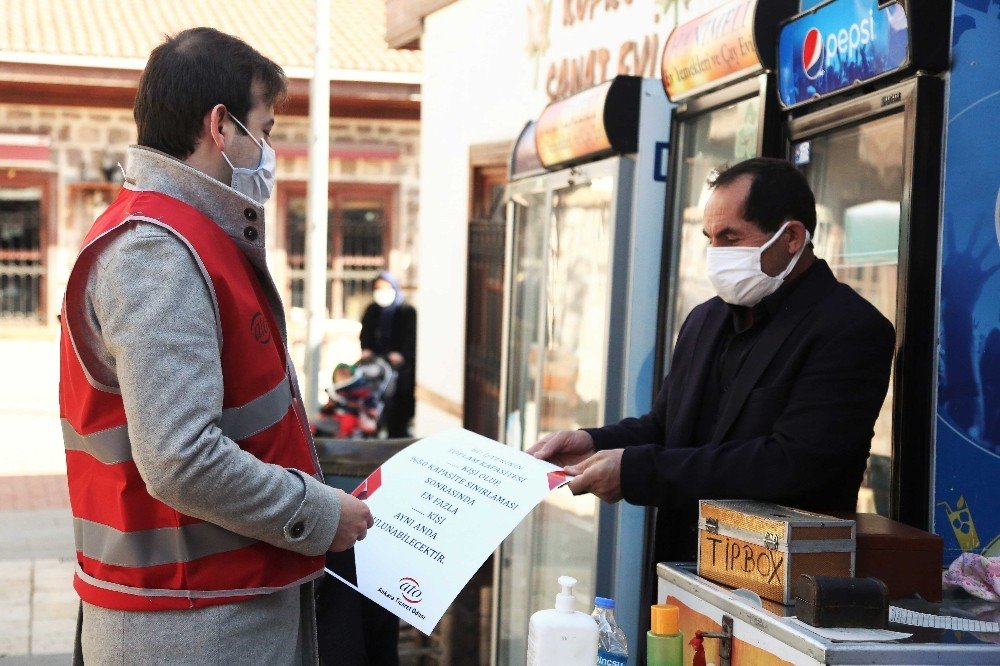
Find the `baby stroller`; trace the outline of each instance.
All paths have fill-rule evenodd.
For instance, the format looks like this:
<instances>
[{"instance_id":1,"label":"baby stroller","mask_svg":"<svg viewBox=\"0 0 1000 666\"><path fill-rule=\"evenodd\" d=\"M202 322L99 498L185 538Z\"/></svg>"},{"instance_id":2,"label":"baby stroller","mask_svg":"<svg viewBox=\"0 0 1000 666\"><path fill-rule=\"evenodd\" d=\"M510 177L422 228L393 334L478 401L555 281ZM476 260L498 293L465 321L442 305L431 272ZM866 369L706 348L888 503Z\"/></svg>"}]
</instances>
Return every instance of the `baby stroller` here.
<instances>
[{"instance_id":1,"label":"baby stroller","mask_svg":"<svg viewBox=\"0 0 1000 666\"><path fill-rule=\"evenodd\" d=\"M387 404L395 390L396 372L388 362L378 356L359 361L353 368L345 364L338 365L334 372L334 383L325 390L330 400L321 409L312 425L314 436L345 439L376 438L383 427L383 416Z\"/></svg>"}]
</instances>

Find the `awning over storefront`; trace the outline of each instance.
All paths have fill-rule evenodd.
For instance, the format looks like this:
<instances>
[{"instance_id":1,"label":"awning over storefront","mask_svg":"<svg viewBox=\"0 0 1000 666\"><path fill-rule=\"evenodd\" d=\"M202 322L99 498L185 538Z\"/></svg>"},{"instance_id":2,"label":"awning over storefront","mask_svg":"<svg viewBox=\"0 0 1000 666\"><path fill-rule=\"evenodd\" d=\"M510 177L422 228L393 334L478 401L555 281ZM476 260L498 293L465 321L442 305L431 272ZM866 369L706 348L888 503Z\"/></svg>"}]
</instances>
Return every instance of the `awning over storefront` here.
<instances>
[{"instance_id":1,"label":"awning over storefront","mask_svg":"<svg viewBox=\"0 0 1000 666\"><path fill-rule=\"evenodd\" d=\"M0 133L0 167L11 167L37 169L49 169L54 167L51 159L52 155L49 137L44 135L11 133Z\"/></svg>"}]
</instances>

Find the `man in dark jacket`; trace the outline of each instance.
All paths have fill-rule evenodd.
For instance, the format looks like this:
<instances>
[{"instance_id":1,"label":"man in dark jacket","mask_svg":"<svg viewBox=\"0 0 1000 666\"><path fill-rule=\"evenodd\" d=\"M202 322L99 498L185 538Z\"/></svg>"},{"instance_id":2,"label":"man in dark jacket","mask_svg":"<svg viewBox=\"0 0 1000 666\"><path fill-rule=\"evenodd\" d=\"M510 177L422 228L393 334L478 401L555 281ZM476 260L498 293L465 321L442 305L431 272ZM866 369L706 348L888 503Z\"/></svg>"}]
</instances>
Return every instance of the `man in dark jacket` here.
<instances>
[{"instance_id":1,"label":"man in dark jacket","mask_svg":"<svg viewBox=\"0 0 1000 666\"><path fill-rule=\"evenodd\" d=\"M394 277L388 271L381 271L373 284L373 301L363 313L360 340L363 360L375 355L385 358L397 372L395 393L387 405L384 415L388 437L409 437L409 424L415 412L416 310L404 301L402 291Z\"/></svg>"},{"instance_id":2,"label":"man in dark jacket","mask_svg":"<svg viewBox=\"0 0 1000 666\"><path fill-rule=\"evenodd\" d=\"M717 176L704 212L704 232L709 240L707 264L710 279L719 296L697 306L681 326L669 372L649 413L601 428L553 433L540 439L528 452L561 465L576 477L570 485L575 494L590 492L610 503L623 499L633 504L659 507L655 555L658 561L694 559L698 499L741 498L763 500L818 511L853 511L869 452L875 422L886 394L895 338L892 326L870 303L836 279L825 261L815 258L810 241L816 225L815 200L806 180L788 161L758 158L734 165Z\"/></svg>"}]
</instances>

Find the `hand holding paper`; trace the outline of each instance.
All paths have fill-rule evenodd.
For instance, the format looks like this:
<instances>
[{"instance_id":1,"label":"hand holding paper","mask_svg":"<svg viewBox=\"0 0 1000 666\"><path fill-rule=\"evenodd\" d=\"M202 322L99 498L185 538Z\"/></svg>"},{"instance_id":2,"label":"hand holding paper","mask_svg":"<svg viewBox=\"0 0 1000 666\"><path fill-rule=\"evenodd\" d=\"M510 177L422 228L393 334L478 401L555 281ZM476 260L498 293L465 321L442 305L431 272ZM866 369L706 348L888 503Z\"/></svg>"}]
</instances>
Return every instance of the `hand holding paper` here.
<instances>
[{"instance_id":1,"label":"hand holding paper","mask_svg":"<svg viewBox=\"0 0 1000 666\"><path fill-rule=\"evenodd\" d=\"M374 520L365 540L355 544L356 583L329 572L428 635L467 582L502 541L550 491L568 483L567 475L557 466L465 430L452 430L418 441L388 460L355 490L354 495L367 503Z\"/></svg>"},{"instance_id":2,"label":"hand holding paper","mask_svg":"<svg viewBox=\"0 0 1000 666\"><path fill-rule=\"evenodd\" d=\"M568 430L548 434L544 436L525 452L538 458L560 466L574 465L582 462L591 456L597 451L591 435L584 430Z\"/></svg>"},{"instance_id":3,"label":"hand holding paper","mask_svg":"<svg viewBox=\"0 0 1000 666\"><path fill-rule=\"evenodd\" d=\"M565 472L570 476L574 477L569 486L574 495L590 493L609 503L619 502L623 496L621 486L621 462L624 449L612 449L597 452L582 462L565 468Z\"/></svg>"}]
</instances>

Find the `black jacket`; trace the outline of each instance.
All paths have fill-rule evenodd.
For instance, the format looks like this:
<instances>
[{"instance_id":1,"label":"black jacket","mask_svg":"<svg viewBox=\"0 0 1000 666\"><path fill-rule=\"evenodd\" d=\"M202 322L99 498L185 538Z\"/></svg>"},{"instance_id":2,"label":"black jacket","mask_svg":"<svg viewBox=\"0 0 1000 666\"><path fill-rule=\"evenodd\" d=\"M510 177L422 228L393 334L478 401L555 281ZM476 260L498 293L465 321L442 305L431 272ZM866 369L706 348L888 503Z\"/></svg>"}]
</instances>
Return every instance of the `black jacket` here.
<instances>
[{"instance_id":1,"label":"black jacket","mask_svg":"<svg viewBox=\"0 0 1000 666\"><path fill-rule=\"evenodd\" d=\"M657 507L656 561L695 559L697 500L736 498L766 500L809 510L853 511L866 465L875 423L886 394L895 340L892 324L854 290L838 282L826 263L821 261L801 279L756 340L723 401L712 437L707 441L695 441L702 392L722 327L731 325L731 308L717 297L695 307L681 328L668 374L649 414L590 431L599 449L623 448L621 480L624 497L630 503Z\"/></svg>"},{"instance_id":2,"label":"black jacket","mask_svg":"<svg viewBox=\"0 0 1000 666\"><path fill-rule=\"evenodd\" d=\"M392 323L392 329L388 337L388 344L383 346L380 342L379 327L382 307L372 302L363 313L360 340L361 349L368 349L383 357L394 351L400 353L404 360L403 366L398 369L399 373L396 390L397 401L408 401L412 403L415 386L415 378L417 319L416 310L405 302L398 305Z\"/></svg>"}]
</instances>

